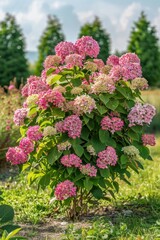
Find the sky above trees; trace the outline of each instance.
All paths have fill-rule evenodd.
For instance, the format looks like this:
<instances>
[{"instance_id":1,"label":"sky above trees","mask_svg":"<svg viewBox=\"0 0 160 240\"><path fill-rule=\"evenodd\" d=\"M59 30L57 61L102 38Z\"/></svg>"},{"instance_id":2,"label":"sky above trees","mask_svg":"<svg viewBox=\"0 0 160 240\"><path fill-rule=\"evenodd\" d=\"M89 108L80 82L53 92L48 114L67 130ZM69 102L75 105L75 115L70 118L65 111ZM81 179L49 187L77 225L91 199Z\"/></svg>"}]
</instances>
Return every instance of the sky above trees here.
<instances>
[{"instance_id":1,"label":"sky above trees","mask_svg":"<svg viewBox=\"0 0 160 240\"><path fill-rule=\"evenodd\" d=\"M0 0L0 20L4 19L5 13L8 12L15 15L18 23L20 24L23 30L27 43L27 50L36 50L40 36L45 28L47 21L47 14L53 14L57 16L63 26L63 30L66 37L66 40L74 42L77 38L81 27L85 22L93 21L95 14L101 19L104 28L106 28L111 37L112 41L112 51L116 50L114 49L122 50L126 49L128 39L131 28L133 25L133 21L137 20L139 16L141 11L144 10L146 14L152 25L156 26L157 31L157 35L160 39L160 0L125 0L121 1L117 0L24 0Z\"/></svg>"}]
</instances>

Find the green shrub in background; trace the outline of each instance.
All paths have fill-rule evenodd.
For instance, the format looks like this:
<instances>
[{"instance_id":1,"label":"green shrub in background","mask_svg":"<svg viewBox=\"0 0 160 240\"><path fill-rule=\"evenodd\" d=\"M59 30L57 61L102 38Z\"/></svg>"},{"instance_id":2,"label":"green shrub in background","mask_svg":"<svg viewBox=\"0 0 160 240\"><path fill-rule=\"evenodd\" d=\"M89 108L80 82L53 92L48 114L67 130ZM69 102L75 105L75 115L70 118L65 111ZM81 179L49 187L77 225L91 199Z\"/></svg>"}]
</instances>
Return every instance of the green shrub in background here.
<instances>
[{"instance_id":1,"label":"green shrub in background","mask_svg":"<svg viewBox=\"0 0 160 240\"><path fill-rule=\"evenodd\" d=\"M15 85L16 84L15 82L11 82L9 88L5 89L8 91L6 92L1 86L0 91L0 101L1 105L0 118L0 163L4 162L5 160L5 155L7 150L9 146L14 146L16 145L17 137L18 139L20 135L19 130L14 124L13 121L14 111L21 106L22 100L21 93L20 95L20 90L17 89Z\"/></svg>"}]
</instances>

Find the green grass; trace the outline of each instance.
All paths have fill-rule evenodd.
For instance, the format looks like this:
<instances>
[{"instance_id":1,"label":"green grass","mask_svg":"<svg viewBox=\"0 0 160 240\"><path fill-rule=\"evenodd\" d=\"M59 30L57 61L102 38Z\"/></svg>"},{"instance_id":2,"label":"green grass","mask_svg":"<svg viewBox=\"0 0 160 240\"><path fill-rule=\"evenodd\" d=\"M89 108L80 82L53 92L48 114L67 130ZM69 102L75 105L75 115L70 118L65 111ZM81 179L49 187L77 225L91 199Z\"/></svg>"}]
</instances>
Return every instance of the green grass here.
<instances>
[{"instance_id":1,"label":"green grass","mask_svg":"<svg viewBox=\"0 0 160 240\"><path fill-rule=\"evenodd\" d=\"M85 218L80 222L72 224L69 224L63 237L57 239L61 239L76 240L95 239L99 240L104 239L131 240L160 240L160 153L160 136L157 140L157 145L151 149L152 155L154 161L148 161L144 162L144 170L141 171L139 175L133 172L130 180L133 185L129 186L121 182L119 192L116 196L116 200L112 200L112 202L102 202L100 208L97 207L98 211L90 218ZM19 176L21 177L12 178L7 181L0 183L5 202L10 204L14 207L16 215L16 221L20 224L28 222L32 224L42 223L45 225L46 218L55 219L54 206L49 204L49 191L39 191L38 195L35 187L29 187L24 176ZM38 238L42 240L46 238ZM49 239L55 239L54 237Z\"/></svg>"}]
</instances>

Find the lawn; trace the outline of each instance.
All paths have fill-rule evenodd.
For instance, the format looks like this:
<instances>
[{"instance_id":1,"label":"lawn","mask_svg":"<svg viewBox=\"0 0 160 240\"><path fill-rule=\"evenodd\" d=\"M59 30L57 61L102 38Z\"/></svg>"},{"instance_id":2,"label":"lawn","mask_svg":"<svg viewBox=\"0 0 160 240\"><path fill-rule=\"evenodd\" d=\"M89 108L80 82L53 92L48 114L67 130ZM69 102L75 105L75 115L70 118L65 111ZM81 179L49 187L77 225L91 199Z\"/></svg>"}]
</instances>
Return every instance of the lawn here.
<instances>
[{"instance_id":1,"label":"lawn","mask_svg":"<svg viewBox=\"0 0 160 240\"><path fill-rule=\"evenodd\" d=\"M24 176L20 175L21 176L2 178L1 183L0 183L4 198L6 203L10 204L14 207L16 215L15 221L23 227L22 233L30 239L37 239L41 240L46 239L67 239L72 240L95 239L99 240L104 239L130 240L134 239L139 240L143 239L148 240L156 240L160 239L160 160L159 156L160 142L160 137L157 137L157 144L151 150L154 161L146 161L144 164L144 170L141 170L140 174L133 173L131 177L132 186L123 183L121 184L119 193L117 194L116 199L109 202L101 202L100 206L95 207L88 216L84 217L78 222L73 223L67 222L60 210L56 209L54 203L49 204L49 190L37 192L35 187L29 187Z\"/></svg>"}]
</instances>

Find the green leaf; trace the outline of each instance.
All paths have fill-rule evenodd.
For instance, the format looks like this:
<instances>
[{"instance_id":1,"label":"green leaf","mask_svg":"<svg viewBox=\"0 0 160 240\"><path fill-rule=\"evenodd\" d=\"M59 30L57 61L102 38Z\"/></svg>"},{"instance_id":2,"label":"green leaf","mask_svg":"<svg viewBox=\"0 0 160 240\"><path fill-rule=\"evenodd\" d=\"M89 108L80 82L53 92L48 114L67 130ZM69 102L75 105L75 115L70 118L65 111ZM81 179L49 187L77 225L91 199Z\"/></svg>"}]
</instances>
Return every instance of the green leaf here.
<instances>
[{"instance_id":1,"label":"green leaf","mask_svg":"<svg viewBox=\"0 0 160 240\"><path fill-rule=\"evenodd\" d=\"M65 113L60 109L55 107L51 109L53 110L51 112L53 116L56 116L61 118L65 117Z\"/></svg>"},{"instance_id":2,"label":"green leaf","mask_svg":"<svg viewBox=\"0 0 160 240\"><path fill-rule=\"evenodd\" d=\"M46 82L50 81L49 82L49 85L52 85L57 82L62 78L62 75L58 74L54 75L52 75L47 77Z\"/></svg>"},{"instance_id":3,"label":"green leaf","mask_svg":"<svg viewBox=\"0 0 160 240\"><path fill-rule=\"evenodd\" d=\"M100 94L99 97L102 102L106 105L109 101L109 100L111 97L111 95L109 94Z\"/></svg>"},{"instance_id":4,"label":"green leaf","mask_svg":"<svg viewBox=\"0 0 160 240\"><path fill-rule=\"evenodd\" d=\"M116 89L116 90L122 94L126 99L133 99L133 97L132 92L130 88L126 87L117 86Z\"/></svg>"},{"instance_id":5,"label":"green leaf","mask_svg":"<svg viewBox=\"0 0 160 240\"><path fill-rule=\"evenodd\" d=\"M4 204L0 205L0 223L6 223L13 220L14 216L14 211L12 207L8 205Z\"/></svg>"},{"instance_id":6,"label":"green leaf","mask_svg":"<svg viewBox=\"0 0 160 240\"><path fill-rule=\"evenodd\" d=\"M97 109L101 115L105 114L108 110L105 106L97 104L96 105Z\"/></svg>"},{"instance_id":7,"label":"green leaf","mask_svg":"<svg viewBox=\"0 0 160 240\"><path fill-rule=\"evenodd\" d=\"M90 118L88 118L88 117L84 115L83 118L84 121L87 126L88 121L89 123Z\"/></svg>"},{"instance_id":8,"label":"green leaf","mask_svg":"<svg viewBox=\"0 0 160 240\"><path fill-rule=\"evenodd\" d=\"M88 141L88 139L90 132L88 129L89 128L83 127L82 130L81 134L81 138L87 141Z\"/></svg>"},{"instance_id":9,"label":"green leaf","mask_svg":"<svg viewBox=\"0 0 160 240\"><path fill-rule=\"evenodd\" d=\"M73 167L67 167L67 171L69 175L71 175L74 169Z\"/></svg>"},{"instance_id":10,"label":"green leaf","mask_svg":"<svg viewBox=\"0 0 160 240\"><path fill-rule=\"evenodd\" d=\"M106 143L107 141L108 139L109 141L110 135L109 137L109 132L105 130L100 129L99 132L99 138L102 143Z\"/></svg>"},{"instance_id":11,"label":"green leaf","mask_svg":"<svg viewBox=\"0 0 160 240\"><path fill-rule=\"evenodd\" d=\"M83 183L84 181L84 186L86 189L86 190L90 191L92 189L93 185L93 183L89 180L91 179L88 178L84 179Z\"/></svg>"},{"instance_id":12,"label":"green leaf","mask_svg":"<svg viewBox=\"0 0 160 240\"><path fill-rule=\"evenodd\" d=\"M91 132L93 130L95 126L95 122L92 120L90 120L87 124L87 126Z\"/></svg>"},{"instance_id":13,"label":"green leaf","mask_svg":"<svg viewBox=\"0 0 160 240\"><path fill-rule=\"evenodd\" d=\"M75 78L77 79L72 79L71 82L74 87L77 87L81 85L82 84L82 80L79 78Z\"/></svg>"},{"instance_id":14,"label":"green leaf","mask_svg":"<svg viewBox=\"0 0 160 240\"><path fill-rule=\"evenodd\" d=\"M108 178L110 175L109 169L99 169L101 176L105 178Z\"/></svg>"},{"instance_id":15,"label":"green leaf","mask_svg":"<svg viewBox=\"0 0 160 240\"><path fill-rule=\"evenodd\" d=\"M122 165L126 165L126 164L128 161L128 157L127 156L123 154L122 156L121 154L120 161Z\"/></svg>"},{"instance_id":16,"label":"green leaf","mask_svg":"<svg viewBox=\"0 0 160 240\"><path fill-rule=\"evenodd\" d=\"M55 71L55 68L49 68L51 69L47 70L46 75L48 76Z\"/></svg>"},{"instance_id":17,"label":"green leaf","mask_svg":"<svg viewBox=\"0 0 160 240\"><path fill-rule=\"evenodd\" d=\"M96 199L100 199L103 198L103 193L101 189L102 188L96 187L94 186L91 192Z\"/></svg>"},{"instance_id":18,"label":"green leaf","mask_svg":"<svg viewBox=\"0 0 160 240\"><path fill-rule=\"evenodd\" d=\"M113 180L113 185L117 193L119 192L119 186L118 182L114 181Z\"/></svg>"},{"instance_id":19,"label":"green leaf","mask_svg":"<svg viewBox=\"0 0 160 240\"><path fill-rule=\"evenodd\" d=\"M80 157L83 155L84 151L83 147L80 145L73 145L73 148L76 154Z\"/></svg>"},{"instance_id":20,"label":"green leaf","mask_svg":"<svg viewBox=\"0 0 160 240\"><path fill-rule=\"evenodd\" d=\"M48 163L52 165L52 164L58 160L62 154L62 152L59 152L57 148L55 147L51 149L48 153L47 157Z\"/></svg>"},{"instance_id":21,"label":"green leaf","mask_svg":"<svg viewBox=\"0 0 160 240\"><path fill-rule=\"evenodd\" d=\"M9 233L6 239L7 240L8 240L15 236L21 229L22 228L18 228Z\"/></svg>"},{"instance_id":22,"label":"green leaf","mask_svg":"<svg viewBox=\"0 0 160 240\"><path fill-rule=\"evenodd\" d=\"M102 143L101 142L98 137L99 136L94 136L93 138L92 136L91 142L91 146L92 144L96 152L97 153L105 149L106 147L106 145Z\"/></svg>"},{"instance_id":23,"label":"green leaf","mask_svg":"<svg viewBox=\"0 0 160 240\"><path fill-rule=\"evenodd\" d=\"M135 132L137 133L141 133L143 129L143 127L141 126L133 126L129 128L131 129Z\"/></svg>"},{"instance_id":24,"label":"green leaf","mask_svg":"<svg viewBox=\"0 0 160 240\"><path fill-rule=\"evenodd\" d=\"M140 138L138 133L133 131L130 129L129 128L128 135L132 140L140 141L139 140Z\"/></svg>"},{"instance_id":25,"label":"green leaf","mask_svg":"<svg viewBox=\"0 0 160 240\"><path fill-rule=\"evenodd\" d=\"M115 99L110 99L110 100L106 105L106 107L112 110L113 111L118 107L119 103L119 101Z\"/></svg>"},{"instance_id":26,"label":"green leaf","mask_svg":"<svg viewBox=\"0 0 160 240\"><path fill-rule=\"evenodd\" d=\"M47 186L49 185L51 177L51 175L52 174L48 173L43 176L42 177L39 182L39 185L42 187L43 191L46 187Z\"/></svg>"}]
</instances>

